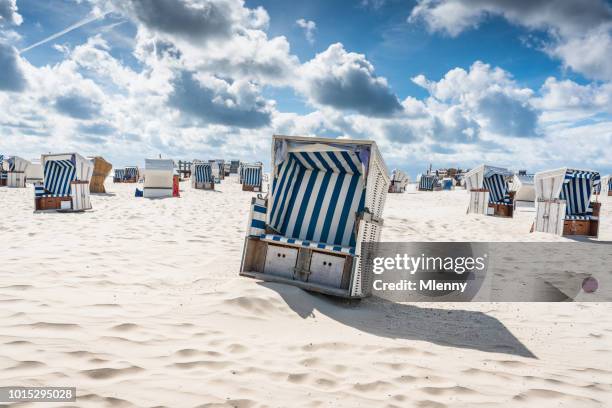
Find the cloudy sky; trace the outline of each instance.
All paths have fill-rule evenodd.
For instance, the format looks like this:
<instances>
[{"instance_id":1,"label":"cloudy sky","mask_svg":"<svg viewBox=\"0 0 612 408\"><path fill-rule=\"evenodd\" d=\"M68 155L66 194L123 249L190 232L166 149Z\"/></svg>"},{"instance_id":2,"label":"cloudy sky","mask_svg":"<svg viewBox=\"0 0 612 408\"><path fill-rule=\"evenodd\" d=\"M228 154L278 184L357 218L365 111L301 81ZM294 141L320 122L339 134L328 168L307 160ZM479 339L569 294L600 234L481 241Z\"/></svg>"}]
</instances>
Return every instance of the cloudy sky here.
<instances>
[{"instance_id":1,"label":"cloudy sky","mask_svg":"<svg viewBox=\"0 0 612 408\"><path fill-rule=\"evenodd\" d=\"M310 135L376 139L390 168L403 168L413 175L429 165L468 167L483 162L534 171L566 165L612 172L612 6L608 0L357 0L353 1L179 0L0 0L0 153L33 158L43 152L73 151L104 156L117 165L142 164L144 158L160 155L177 159L236 158L269 162L271 134Z\"/></svg>"}]
</instances>

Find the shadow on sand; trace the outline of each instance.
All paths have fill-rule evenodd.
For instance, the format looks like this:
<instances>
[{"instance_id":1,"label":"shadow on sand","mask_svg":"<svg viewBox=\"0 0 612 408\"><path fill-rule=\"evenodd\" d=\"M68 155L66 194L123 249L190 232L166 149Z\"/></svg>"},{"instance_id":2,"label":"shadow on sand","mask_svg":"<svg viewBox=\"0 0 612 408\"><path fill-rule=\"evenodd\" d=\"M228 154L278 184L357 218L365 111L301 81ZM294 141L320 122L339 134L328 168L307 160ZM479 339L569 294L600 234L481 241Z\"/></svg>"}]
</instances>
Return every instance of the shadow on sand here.
<instances>
[{"instance_id":1,"label":"shadow on sand","mask_svg":"<svg viewBox=\"0 0 612 408\"><path fill-rule=\"evenodd\" d=\"M307 292L292 286L268 282L257 283L277 292L294 312L303 318L314 315L315 311L343 324L374 335L389 338L425 341L444 346L472 349L487 352L504 353L529 358L538 358L513 335L499 320L484 313L476 311L439 309L408 304L395 303L376 297L372 297L359 301L349 301Z\"/></svg>"}]
</instances>

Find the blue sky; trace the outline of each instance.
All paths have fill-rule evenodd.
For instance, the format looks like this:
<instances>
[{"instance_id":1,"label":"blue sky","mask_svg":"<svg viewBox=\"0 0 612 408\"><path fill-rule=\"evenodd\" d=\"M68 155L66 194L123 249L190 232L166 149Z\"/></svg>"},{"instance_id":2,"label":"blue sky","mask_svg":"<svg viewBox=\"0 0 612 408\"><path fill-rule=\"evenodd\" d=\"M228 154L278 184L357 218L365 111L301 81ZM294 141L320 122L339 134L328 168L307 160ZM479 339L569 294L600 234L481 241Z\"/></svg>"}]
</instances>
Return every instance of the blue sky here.
<instances>
[{"instance_id":1,"label":"blue sky","mask_svg":"<svg viewBox=\"0 0 612 408\"><path fill-rule=\"evenodd\" d=\"M0 152L35 157L45 150L77 150L85 154L102 154L118 165L141 163L146 156L160 154L178 159L221 157L268 161L270 135L280 133L376 139L390 168L399 167L414 175L429 165L470 167L483 162L536 171L565 165L587 167L610 173L612 164L594 148L575 149L575 145L609 145L612 140L612 8L607 0L526 1L484 0L416 0L323 1L159 0L154 3L138 0L57 0L44 3L36 0L0 0L0 64L7 74L0 84Z\"/></svg>"}]
</instances>

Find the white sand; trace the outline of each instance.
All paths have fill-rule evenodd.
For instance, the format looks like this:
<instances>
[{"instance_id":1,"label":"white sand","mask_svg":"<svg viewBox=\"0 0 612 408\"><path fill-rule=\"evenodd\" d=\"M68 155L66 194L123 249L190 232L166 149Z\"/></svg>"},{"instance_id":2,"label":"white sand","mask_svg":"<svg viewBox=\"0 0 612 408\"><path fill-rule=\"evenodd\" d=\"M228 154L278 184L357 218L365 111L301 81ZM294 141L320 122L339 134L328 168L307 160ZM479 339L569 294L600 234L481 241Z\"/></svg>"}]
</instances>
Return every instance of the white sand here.
<instances>
[{"instance_id":1,"label":"white sand","mask_svg":"<svg viewBox=\"0 0 612 408\"><path fill-rule=\"evenodd\" d=\"M250 193L241 192L237 183L227 179L216 192L194 191L185 183L181 199L150 200L133 198L134 185L108 184L109 196L92 196L94 210L83 214L33 214L33 189L0 189L0 385L77 386L79 399L73 406L154 407L236 406L241 407L494 407L605 407L612 406L612 304L580 303L534 304L530 303L394 304L375 299L350 304L312 295L295 288L238 277ZM558 239L544 234L528 234L534 212L519 211L514 220L466 215L467 195L464 191L394 194L388 197L383 238L388 241L462 240L547 241ZM600 239L612 239L612 201L605 203Z\"/></svg>"}]
</instances>

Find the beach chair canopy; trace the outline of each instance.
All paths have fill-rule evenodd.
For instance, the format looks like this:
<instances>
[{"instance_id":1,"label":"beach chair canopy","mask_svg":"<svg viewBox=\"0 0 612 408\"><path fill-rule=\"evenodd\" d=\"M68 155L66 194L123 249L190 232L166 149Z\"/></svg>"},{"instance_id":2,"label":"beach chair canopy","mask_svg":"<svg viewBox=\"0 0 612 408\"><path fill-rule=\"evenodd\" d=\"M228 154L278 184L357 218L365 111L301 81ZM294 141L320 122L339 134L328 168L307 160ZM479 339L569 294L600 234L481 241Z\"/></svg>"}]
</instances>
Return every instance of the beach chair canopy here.
<instances>
[{"instance_id":1,"label":"beach chair canopy","mask_svg":"<svg viewBox=\"0 0 612 408\"><path fill-rule=\"evenodd\" d=\"M467 190L476 189L485 189L489 191L489 203L506 203L510 202L508 183L506 179L513 175L509 170L505 168L486 165L480 165L466 173L465 177Z\"/></svg>"},{"instance_id":2,"label":"beach chair canopy","mask_svg":"<svg viewBox=\"0 0 612 408\"><path fill-rule=\"evenodd\" d=\"M170 159L145 159L145 170L150 171L167 171L174 172L174 161ZM126 167L127 172L128 167ZM133 168L132 166L128 168Z\"/></svg>"},{"instance_id":3,"label":"beach chair canopy","mask_svg":"<svg viewBox=\"0 0 612 408\"><path fill-rule=\"evenodd\" d=\"M126 179L130 179L137 178L138 176L139 170L137 166L126 166L124 170L124 176Z\"/></svg>"},{"instance_id":4,"label":"beach chair canopy","mask_svg":"<svg viewBox=\"0 0 612 408\"><path fill-rule=\"evenodd\" d=\"M18 156L10 156L7 161L8 167L8 171L11 172L25 172L30 163L29 161Z\"/></svg>"},{"instance_id":5,"label":"beach chair canopy","mask_svg":"<svg viewBox=\"0 0 612 408\"><path fill-rule=\"evenodd\" d=\"M28 180L28 181L37 180L42 181L44 176L42 167L40 159L32 159L29 164L26 170L26 176Z\"/></svg>"},{"instance_id":6,"label":"beach chair canopy","mask_svg":"<svg viewBox=\"0 0 612 408\"><path fill-rule=\"evenodd\" d=\"M357 214L364 210L366 191L365 186L368 166L373 142L335 143L331 140L325 143L318 140L310 141L306 138L275 137L273 147L273 174L271 194L268 205L267 225L284 237L333 245L355 247L355 225Z\"/></svg>"},{"instance_id":7,"label":"beach chair canopy","mask_svg":"<svg viewBox=\"0 0 612 408\"><path fill-rule=\"evenodd\" d=\"M422 174L419 180L419 189L424 190L433 190L434 186L437 184L438 180L437 176L434 175L436 174Z\"/></svg>"},{"instance_id":8,"label":"beach chair canopy","mask_svg":"<svg viewBox=\"0 0 612 408\"><path fill-rule=\"evenodd\" d=\"M261 186L262 182L262 176L263 172L262 165L258 164L250 164L242 166L242 183L248 186Z\"/></svg>"},{"instance_id":9,"label":"beach chair canopy","mask_svg":"<svg viewBox=\"0 0 612 408\"><path fill-rule=\"evenodd\" d=\"M600 174L594 171L563 168L560 169L536 173L534 179L536 198L540 200L553 200L558 199L566 201L566 219L573 216L584 217L588 217L592 212L592 208L590 204L591 196L601 181Z\"/></svg>"},{"instance_id":10,"label":"beach chair canopy","mask_svg":"<svg viewBox=\"0 0 612 408\"><path fill-rule=\"evenodd\" d=\"M392 172L391 178L391 182L397 183L404 184L409 182L409 178L407 174L400 170L396 169L395 168Z\"/></svg>"},{"instance_id":11,"label":"beach chair canopy","mask_svg":"<svg viewBox=\"0 0 612 408\"><path fill-rule=\"evenodd\" d=\"M90 182L93 172L93 165L91 161L77 153L70 153L66 154L56 154L42 155L41 160L43 168L43 185L47 195L66 196L71 194L71 181L77 180Z\"/></svg>"},{"instance_id":12,"label":"beach chair canopy","mask_svg":"<svg viewBox=\"0 0 612 408\"><path fill-rule=\"evenodd\" d=\"M212 172L211 163L197 162L192 165L193 171L192 169L195 179L196 183L214 183L214 178Z\"/></svg>"},{"instance_id":13,"label":"beach chair canopy","mask_svg":"<svg viewBox=\"0 0 612 408\"><path fill-rule=\"evenodd\" d=\"M114 172L115 175L114 176L115 179L123 180L125 176L125 169L115 169Z\"/></svg>"}]
</instances>

